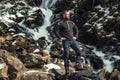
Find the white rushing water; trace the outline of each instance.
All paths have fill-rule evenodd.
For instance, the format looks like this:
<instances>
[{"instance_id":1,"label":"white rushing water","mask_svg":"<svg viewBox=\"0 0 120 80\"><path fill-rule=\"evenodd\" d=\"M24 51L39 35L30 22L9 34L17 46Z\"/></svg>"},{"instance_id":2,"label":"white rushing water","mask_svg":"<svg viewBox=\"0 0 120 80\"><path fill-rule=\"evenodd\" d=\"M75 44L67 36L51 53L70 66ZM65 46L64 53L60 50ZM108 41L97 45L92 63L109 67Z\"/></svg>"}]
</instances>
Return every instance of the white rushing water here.
<instances>
[{"instance_id":1,"label":"white rushing water","mask_svg":"<svg viewBox=\"0 0 120 80\"><path fill-rule=\"evenodd\" d=\"M45 17L44 20L44 24L37 29L40 31L36 32L38 31L31 29L28 30L35 35L32 37L36 40L40 38L41 37L45 36L48 41L49 41L48 35L49 35L48 31L46 29L47 27L51 25L51 24L50 20L53 14L52 15L52 10L48 8L51 7L55 4L57 0L42 0L42 3L40 7L39 8L41 10ZM37 8L39 7L35 7ZM51 6L48 6L49 5Z\"/></svg>"},{"instance_id":2,"label":"white rushing water","mask_svg":"<svg viewBox=\"0 0 120 80\"><path fill-rule=\"evenodd\" d=\"M95 47L93 51L93 52L102 59L104 64L104 68L108 70L110 73L113 69L113 68L112 64L114 63L114 61L110 61L110 60L105 58L105 54L101 51L97 51ZM116 60L120 60L120 56L113 56Z\"/></svg>"}]
</instances>

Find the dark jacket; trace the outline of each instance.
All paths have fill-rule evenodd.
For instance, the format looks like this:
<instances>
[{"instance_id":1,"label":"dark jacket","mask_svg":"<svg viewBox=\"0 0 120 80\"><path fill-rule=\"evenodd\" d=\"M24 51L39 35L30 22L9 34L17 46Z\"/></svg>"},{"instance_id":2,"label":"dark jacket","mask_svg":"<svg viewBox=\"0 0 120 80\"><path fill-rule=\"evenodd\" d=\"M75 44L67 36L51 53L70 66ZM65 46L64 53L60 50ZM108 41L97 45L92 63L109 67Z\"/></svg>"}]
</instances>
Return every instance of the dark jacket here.
<instances>
[{"instance_id":1,"label":"dark jacket","mask_svg":"<svg viewBox=\"0 0 120 80\"><path fill-rule=\"evenodd\" d=\"M73 37L78 37L78 29L74 23L75 22L73 22L69 20L63 20L59 22L58 23L56 27L55 26L55 30L56 36L60 39L62 37L64 37L68 40L73 40Z\"/></svg>"}]
</instances>

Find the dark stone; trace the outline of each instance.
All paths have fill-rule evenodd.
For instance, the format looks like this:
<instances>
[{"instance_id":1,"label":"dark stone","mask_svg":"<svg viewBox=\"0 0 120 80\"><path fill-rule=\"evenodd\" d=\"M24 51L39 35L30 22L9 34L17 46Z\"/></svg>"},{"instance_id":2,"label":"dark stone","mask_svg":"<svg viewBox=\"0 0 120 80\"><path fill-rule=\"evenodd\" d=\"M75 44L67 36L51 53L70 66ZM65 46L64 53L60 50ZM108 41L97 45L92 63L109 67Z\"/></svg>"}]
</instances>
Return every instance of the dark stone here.
<instances>
[{"instance_id":1,"label":"dark stone","mask_svg":"<svg viewBox=\"0 0 120 80\"><path fill-rule=\"evenodd\" d=\"M116 37L120 42L120 23L116 23L115 26L114 30L115 32Z\"/></svg>"},{"instance_id":2,"label":"dark stone","mask_svg":"<svg viewBox=\"0 0 120 80\"><path fill-rule=\"evenodd\" d=\"M42 0L27 0L28 4L31 6L40 6L42 2Z\"/></svg>"},{"instance_id":3,"label":"dark stone","mask_svg":"<svg viewBox=\"0 0 120 80\"><path fill-rule=\"evenodd\" d=\"M28 72L30 71L26 72L24 76L23 75L22 80L55 80L55 79L53 75L48 73L47 75L47 73L43 73L38 71L39 72ZM17 80L17 79L16 78L16 80Z\"/></svg>"},{"instance_id":4,"label":"dark stone","mask_svg":"<svg viewBox=\"0 0 120 80\"><path fill-rule=\"evenodd\" d=\"M97 80L97 78L98 78L96 74L94 74L94 73L86 70L78 71L78 72L73 73L70 75L69 80L84 80L84 79L82 79L83 77L87 77L87 78L94 79L94 80ZM85 80L86 80L86 79Z\"/></svg>"},{"instance_id":5,"label":"dark stone","mask_svg":"<svg viewBox=\"0 0 120 80\"><path fill-rule=\"evenodd\" d=\"M22 54L17 57L23 62L23 64L28 68L42 68L44 66L45 62L42 57L41 55L37 54Z\"/></svg>"},{"instance_id":6,"label":"dark stone","mask_svg":"<svg viewBox=\"0 0 120 80\"><path fill-rule=\"evenodd\" d=\"M114 62L113 65L113 69L119 69L120 71L120 60L118 60Z\"/></svg>"},{"instance_id":7,"label":"dark stone","mask_svg":"<svg viewBox=\"0 0 120 80\"><path fill-rule=\"evenodd\" d=\"M42 50L46 49L49 44L49 43L46 39L45 37L43 37L39 38L36 42L38 43L38 47L41 52Z\"/></svg>"},{"instance_id":8,"label":"dark stone","mask_svg":"<svg viewBox=\"0 0 120 80\"><path fill-rule=\"evenodd\" d=\"M42 25L44 20L42 19L44 19L42 11L39 9L35 11L34 11L32 15L28 15L28 16L25 20L24 24L28 27L32 29L36 28Z\"/></svg>"},{"instance_id":9,"label":"dark stone","mask_svg":"<svg viewBox=\"0 0 120 80\"><path fill-rule=\"evenodd\" d=\"M91 66L92 66L94 70L97 70L103 68L104 63L103 62L101 58L97 56L93 55L95 56L91 56L90 59Z\"/></svg>"}]
</instances>

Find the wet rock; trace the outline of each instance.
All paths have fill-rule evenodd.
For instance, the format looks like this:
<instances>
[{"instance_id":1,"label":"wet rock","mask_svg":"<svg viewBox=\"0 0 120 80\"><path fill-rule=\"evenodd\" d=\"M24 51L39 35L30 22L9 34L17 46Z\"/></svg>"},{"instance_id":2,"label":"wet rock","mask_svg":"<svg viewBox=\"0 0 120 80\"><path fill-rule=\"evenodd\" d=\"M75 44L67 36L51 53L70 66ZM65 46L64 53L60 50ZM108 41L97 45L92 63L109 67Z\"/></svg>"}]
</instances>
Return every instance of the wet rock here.
<instances>
[{"instance_id":1,"label":"wet rock","mask_svg":"<svg viewBox=\"0 0 120 80\"><path fill-rule=\"evenodd\" d=\"M48 63L50 60L51 56L47 51L43 50L44 51L40 52L40 54L45 62Z\"/></svg>"},{"instance_id":2,"label":"wet rock","mask_svg":"<svg viewBox=\"0 0 120 80\"><path fill-rule=\"evenodd\" d=\"M43 37L39 38L36 42L38 43L38 47L40 51L45 50L49 44L49 43L46 39L45 37Z\"/></svg>"},{"instance_id":3,"label":"wet rock","mask_svg":"<svg viewBox=\"0 0 120 80\"><path fill-rule=\"evenodd\" d=\"M5 79L3 78L8 78L8 67L5 63L1 63L3 64L0 64L0 78L3 79L1 78Z\"/></svg>"},{"instance_id":4,"label":"wet rock","mask_svg":"<svg viewBox=\"0 0 120 80\"><path fill-rule=\"evenodd\" d=\"M114 24L118 23L118 19L114 18L112 19L108 19L108 21L106 21L106 24L105 22L103 27L105 31L109 33L113 31L115 27L115 26L112 25L116 25Z\"/></svg>"},{"instance_id":5,"label":"wet rock","mask_svg":"<svg viewBox=\"0 0 120 80\"><path fill-rule=\"evenodd\" d=\"M23 80L55 80L53 75L52 75L48 73L41 72L37 71L28 71L23 74L25 74L22 79Z\"/></svg>"},{"instance_id":6,"label":"wet rock","mask_svg":"<svg viewBox=\"0 0 120 80\"><path fill-rule=\"evenodd\" d=\"M7 64L9 69L11 73L13 72L17 72L26 71L27 70L23 64L20 60L11 56L8 56L6 60L7 60L6 64Z\"/></svg>"},{"instance_id":7,"label":"wet rock","mask_svg":"<svg viewBox=\"0 0 120 80\"><path fill-rule=\"evenodd\" d=\"M10 76L9 77L9 78L13 77L14 73L21 72L23 72L27 70L25 66L24 67L23 63L17 58L10 55L12 54L4 50L0 50L0 58L1 56L4 60L4 61L8 67L8 71L7 71Z\"/></svg>"},{"instance_id":8,"label":"wet rock","mask_svg":"<svg viewBox=\"0 0 120 80\"><path fill-rule=\"evenodd\" d=\"M62 80L62 76L65 75L65 70L63 69L52 69L48 72L51 72L55 74L55 78L58 80Z\"/></svg>"},{"instance_id":9,"label":"wet rock","mask_svg":"<svg viewBox=\"0 0 120 80\"><path fill-rule=\"evenodd\" d=\"M98 74L98 75L100 79L101 80L108 80L110 75L110 74L107 69L102 69Z\"/></svg>"},{"instance_id":10,"label":"wet rock","mask_svg":"<svg viewBox=\"0 0 120 80\"><path fill-rule=\"evenodd\" d=\"M114 62L113 65L113 69L119 69L120 71L120 64L119 66L120 60L118 60Z\"/></svg>"},{"instance_id":11,"label":"wet rock","mask_svg":"<svg viewBox=\"0 0 120 80\"><path fill-rule=\"evenodd\" d=\"M42 0L27 0L28 4L31 6L40 6L42 2Z\"/></svg>"},{"instance_id":12,"label":"wet rock","mask_svg":"<svg viewBox=\"0 0 120 80\"><path fill-rule=\"evenodd\" d=\"M114 69L111 74L110 76L110 80L119 80L120 71L116 69Z\"/></svg>"},{"instance_id":13,"label":"wet rock","mask_svg":"<svg viewBox=\"0 0 120 80\"><path fill-rule=\"evenodd\" d=\"M42 68L44 66L45 62L41 55L37 54L29 53L31 54L22 54L18 56L18 57L23 63L27 68Z\"/></svg>"},{"instance_id":14,"label":"wet rock","mask_svg":"<svg viewBox=\"0 0 120 80\"><path fill-rule=\"evenodd\" d=\"M92 66L94 70L102 69L103 67L103 62L101 58L97 56L93 55L95 56L91 56L90 59L91 66Z\"/></svg>"},{"instance_id":15,"label":"wet rock","mask_svg":"<svg viewBox=\"0 0 120 80\"><path fill-rule=\"evenodd\" d=\"M69 80L84 80L83 78L87 78L85 80L88 80L97 79L96 73L95 75L93 72L92 72L85 70L81 70L83 71L79 71L71 74L69 78Z\"/></svg>"},{"instance_id":16,"label":"wet rock","mask_svg":"<svg viewBox=\"0 0 120 80\"><path fill-rule=\"evenodd\" d=\"M120 23L117 23L115 26L114 31L115 29L115 34L117 39L120 41L120 31L119 33L120 27L119 28L120 24Z\"/></svg>"},{"instance_id":17,"label":"wet rock","mask_svg":"<svg viewBox=\"0 0 120 80\"><path fill-rule=\"evenodd\" d=\"M65 80L65 79L67 76L65 74L65 70L63 65L59 66L62 68L60 69L52 69L48 71L52 73L56 75L55 76L56 80ZM69 75L68 76L70 76L70 74L71 74L76 71L75 70L74 68L70 66L69 69Z\"/></svg>"},{"instance_id":18,"label":"wet rock","mask_svg":"<svg viewBox=\"0 0 120 80\"><path fill-rule=\"evenodd\" d=\"M18 73L14 72L12 76L10 76L10 79L17 80L24 80L22 79L24 75L24 73L22 72L16 72Z\"/></svg>"},{"instance_id":19,"label":"wet rock","mask_svg":"<svg viewBox=\"0 0 120 80\"><path fill-rule=\"evenodd\" d=\"M87 70L92 72L93 70L93 68L89 65L85 63L83 63L81 62L77 67L78 72L79 71L83 70Z\"/></svg>"},{"instance_id":20,"label":"wet rock","mask_svg":"<svg viewBox=\"0 0 120 80\"><path fill-rule=\"evenodd\" d=\"M32 29L36 28L42 25L43 23L43 19L44 19L42 11L39 9L38 9L33 12L31 13L33 14L28 14L28 16L25 21L24 24L28 27Z\"/></svg>"},{"instance_id":21,"label":"wet rock","mask_svg":"<svg viewBox=\"0 0 120 80\"><path fill-rule=\"evenodd\" d=\"M62 44L56 41L52 43L54 44L51 46L51 54L50 52L51 56L51 57L55 58L59 58L63 56L63 49Z\"/></svg>"},{"instance_id":22,"label":"wet rock","mask_svg":"<svg viewBox=\"0 0 120 80\"><path fill-rule=\"evenodd\" d=\"M5 38L4 37L0 37L0 43L5 43Z\"/></svg>"}]
</instances>

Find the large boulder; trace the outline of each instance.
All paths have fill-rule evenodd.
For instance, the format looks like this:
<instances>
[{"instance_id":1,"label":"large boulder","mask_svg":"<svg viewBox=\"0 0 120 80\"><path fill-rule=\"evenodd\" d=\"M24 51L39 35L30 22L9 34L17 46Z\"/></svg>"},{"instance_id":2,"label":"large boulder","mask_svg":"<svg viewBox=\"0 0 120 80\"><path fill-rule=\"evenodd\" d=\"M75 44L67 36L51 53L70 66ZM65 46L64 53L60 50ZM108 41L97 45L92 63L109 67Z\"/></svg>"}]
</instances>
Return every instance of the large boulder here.
<instances>
[{"instance_id":1,"label":"large boulder","mask_svg":"<svg viewBox=\"0 0 120 80\"><path fill-rule=\"evenodd\" d=\"M25 72L22 80L55 80L53 75L51 75L51 74L38 71L29 71Z\"/></svg>"},{"instance_id":2,"label":"large boulder","mask_svg":"<svg viewBox=\"0 0 120 80\"><path fill-rule=\"evenodd\" d=\"M42 0L26 0L30 6L40 6L42 2Z\"/></svg>"},{"instance_id":3,"label":"large boulder","mask_svg":"<svg viewBox=\"0 0 120 80\"><path fill-rule=\"evenodd\" d=\"M1 63L3 64L0 64L0 79L3 78L1 79L5 78L8 78L8 67L5 63Z\"/></svg>"},{"instance_id":4,"label":"large boulder","mask_svg":"<svg viewBox=\"0 0 120 80\"><path fill-rule=\"evenodd\" d=\"M13 73L11 72L17 72L26 71L27 70L25 66L24 67L23 63L17 58L10 55L12 54L4 50L0 50L0 57L2 57L7 65L8 65L9 72Z\"/></svg>"},{"instance_id":5,"label":"large boulder","mask_svg":"<svg viewBox=\"0 0 120 80\"><path fill-rule=\"evenodd\" d=\"M44 20L42 19L44 19L42 11L38 8L38 9L32 12L30 12L25 20L24 24L28 27L32 29L36 28L42 25ZM31 13L32 13L32 14L31 15Z\"/></svg>"},{"instance_id":6,"label":"large boulder","mask_svg":"<svg viewBox=\"0 0 120 80\"><path fill-rule=\"evenodd\" d=\"M119 69L120 71L120 64L119 66L120 60L118 60L114 62L113 65L113 69Z\"/></svg>"},{"instance_id":7,"label":"large boulder","mask_svg":"<svg viewBox=\"0 0 120 80\"><path fill-rule=\"evenodd\" d=\"M95 55L93 56L91 56L90 59L91 66L92 66L94 70L102 69L103 68L103 64L104 64L101 58Z\"/></svg>"},{"instance_id":8,"label":"large boulder","mask_svg":"<svg viewBox=\"0 0 120 80\"><path fill-rule=\"evenodd\" d=\"M25 66L23 64L19 59L12 56L8 56L6 60L6 64L7 64L10 72L17 72L26 71L27 70Z\"/></svg>"},{"instance_id":9,"label":"large boulder","mask_svg":"<svg viewBox=\"0 0 120 80\"><path fill-rule=\"evenodd\" d=\"M85 70L81 70L83 71L80 71L73 73L70 75L69 80L97 80L98 79L97 75L90 71Z\"/></svg>"},{"instance_id":10,"label":"large boulder","mask_svg":"<svg viewBox=\"0 0 120 80\"><path fill-rule=\"evenodd\" d=\"M119 80L120 79L119 75L120 77L120 71L118 69L114 69L111 74L109 79L112 80Z\"/></svg>"},{"instance_id":11,"label":"large boulder","mask_svg":"<svg viewBox=\"0 0 120 80\"><path fill-rule=\"evenodd\" d=\"M98 75L100 79L101 80L108 80L110 75L110 74L107 69L102 69L98 74Z\"/></svg>"},{"instance_id":12,"label":"large boulder","mask_svg":"<svg viewBox=\"0 0 120 80\"><path fill-rule=\"evenodd\" d=\"M31 68L42 68L44 66L45 62L41 55L39 54L35 54L31 53L29 54L22 54L18 56L18 57L23 63L26 67Z\"/></svg>"}]
</instances>

